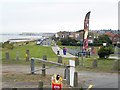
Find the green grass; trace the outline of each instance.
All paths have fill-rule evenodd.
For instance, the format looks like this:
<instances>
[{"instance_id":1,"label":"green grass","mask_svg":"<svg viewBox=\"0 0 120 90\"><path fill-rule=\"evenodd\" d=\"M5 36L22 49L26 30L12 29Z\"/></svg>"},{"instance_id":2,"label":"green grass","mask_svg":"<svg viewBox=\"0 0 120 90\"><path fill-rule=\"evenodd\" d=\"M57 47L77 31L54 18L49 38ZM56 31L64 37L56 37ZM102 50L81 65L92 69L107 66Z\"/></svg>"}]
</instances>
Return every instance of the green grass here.
<instances>
[{"instance_id":1,"label":"green grass","mask_svg":"<svg viewBox=\"0 0 120 90\"><path fill-rule=\"evenodd\" d=\"M115 61L114 59L106 59L92 58L84 58L83 60L84 66L83 67L79 66L77 66L77 70L78 70L82 71L80 70L85 71L89 71L102 72L113 72L113 68L112 70L113 66L113 65ZM95 60L96 59L98 63L98 66L95 68L92 67L93 60ZM81 61L81 58L78 59Z\"/></svg>"},{"instance_id":2,"label":"green grass","mask_svg":"<svg viewBox=\"0 0 120 90\"><path fill-rule=\"evenodd\" d=\"M2 49L2 59L3 63L8 63L6 62L11 63L9 62L15 63L22 63L22 61L24 65L25 63L24 64L26 51L28 49L30 52L30 57L41 58L44 56L42 55L46 55L48 59L52 60L58 57L56 55L52 50L51 47L47 47L35 45L25 45L23 46L18 46L13 48L15 49L10 50L12 49L4 49L6 48ZM9 52L10 58L10 60L8 61L5 60L5 53L8 52ZM20 59L18 62L16 62L16 52L18 52L18 55Z\"/></svg>"},{"instance_id":3,"label":"green grass","mask_svg":"<svg viewBox=\"0 0 120 90\"><path fill-rule=\"evenodd\" d=\"M18 52L19 56L19 57L24 58L25 58L26 50L29 50L30 52L30 57L35 57L40 58L44 55L47 55L47 57L52 57L53 58L57 56L52 52L52 51L50 47L39 46L35 45L27 45L23 46L16 47L12 50L3 50L2 53L3 51L2 56L4 57L2 57L4 60L5 56L5 52L7 52L8 51L10 55L10 56L12 59L16 57L16 52Z\"/></svg>"},{"instance_id":4,"label":"green grass","mask_svg":"<svg viewBox=\"0 0 120 90\"><path fill-rule=\"evenodd\" d=\"M2 50L2 63L5 64L19 64L26 65L30 65L30 61L26 62L25 58L26 50L29 49L30 53L30 57L41 58L42 60L43 55L46 55L49 62L50 61L57 62L58 60L58 58L56 54L52 51L51 47L48 47L36 45L33 43L28 43L30 44L19 46L17 45L13 48L15 49L8 49L4 48L0 50ZM77 66L77 70L81 70L94 71L101 71L110 72L112 71L112 67L114 62L114 60L109 59L105 59L103 60L97 59L98 63L98 67L93 69L92 67L92 63L95 57L96 58L99 56L95 55L94 55L89 58L85 58L83 59L84 61L84 68L82 68L79 66ZM69 60L74 58L63 58L63 63L65 64L69 64ZM5 60L5 53L8 52L9 52L10 56L10 60ZM19 60L17 62L16 59L16 52L18 52L19 56ZM35 64L37 65L41 65L43 64L38 61L35 61ZM67 46L69 47L65 46L68 48L75 48L75 46L72 47L70 46L71 47ZM50 66L53 64L47 64L46 65ZM81 61L81 57L79 57L80 63ZM61 49L63 47L62 45Z\"/></svg>"},{"instance_id":5,"label":"green grass","mask_svg":"<svg viewBox=\"0 0 120 90\"><path fill-rule=\"evenodd\" d=\"M30 64L30 61L28 62L27 63L25 57L26 51L27 50L31 51L30 52L30 58L34 57L37 58L41 58L42 60L43 55L46 55L48 60L50 61L57 62L58 58L56 54L53 52L51 47L42 46L36 45L32 43L27 44L29 45L24 45L20 46L16 45L15 46L13 49L9 49L3 48L2 51L2 63L5 64L21 64L25 65L28 64L26 65ZM8 52L9 52L10 60L6 60L5 57L5 53ZM70 58L65 59L67 58L63 58L63 63L68 64L68 59ZM20 60L16 61L16 55L17 57L16 53L18 52L19 59ZM37 63L40 61L36 61L34 62L38 65L40 65L40 63ZM51 64L46 64L49 65Z\"/></svg>"}]
</instances>

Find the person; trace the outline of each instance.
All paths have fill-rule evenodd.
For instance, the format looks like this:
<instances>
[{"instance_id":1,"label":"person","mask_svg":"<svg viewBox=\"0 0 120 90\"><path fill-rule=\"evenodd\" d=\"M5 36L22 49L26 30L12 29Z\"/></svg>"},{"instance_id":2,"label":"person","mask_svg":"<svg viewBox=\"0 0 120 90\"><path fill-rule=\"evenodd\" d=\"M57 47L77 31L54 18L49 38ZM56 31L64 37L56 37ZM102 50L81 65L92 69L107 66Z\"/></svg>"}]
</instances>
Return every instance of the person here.
<instances>
[{"instance_id":1,"label":"person","mask_svg":"<svg viewBox=\"0 0 120 90\"><path fill-rule=\"evenodd\" d=\"M59 50L57 50L57 55L60 55Z\"/></svg>"},{"instance_id":2,"label":"person","mask_svg":"<svg viewBox=\"0 0 120 90\"><path fill-rule=\"evenodd\" d=\"M60 48L57 46L56 45L57 51L57 55L60 55Z\"/></svg>"},{"instance_id":3,"label":"person","mask_svg":"<svg viewBox=\"0 0 120 90\"><path fill-rule=\"evenodd\" d=\"M63 47L63 55L65 55L65 47Z\"/></svg>"},{"instance_id":4,"label":"person","mask_svg":"<svg viewBox=\"0 0 120 90\"><path fill-rule=\"evenodd\" d=\"M88 55L90 58L90 51L88 49Z\"/></svg>"},{"instance_id":5,"label":"person","mask_svg":"<svg viewBox=\"0 0 120 90\"><path fill-rule=\"evenodd\" d=\"M83 56L86 56L86 49L84 49L83 52Z\"/></svg>"},{"instance_id":6,"label":"person","mask_svg":"<svg viewBox=\"0 0 120 90\"><path fill-rule=\"evenodd\" d=\"M66 56L67 49L66 47L65 50L65 54Z\"/></svg>"},{"instance_id":7,"label":"person","mask_svg":"<svg viewBox=\"0 0 120 90\"><path fill-rule=\"evenodd\" d=\"M63 47L63 54L66 55L67 49L68 48Z\"/></svg>"}]
</instances>

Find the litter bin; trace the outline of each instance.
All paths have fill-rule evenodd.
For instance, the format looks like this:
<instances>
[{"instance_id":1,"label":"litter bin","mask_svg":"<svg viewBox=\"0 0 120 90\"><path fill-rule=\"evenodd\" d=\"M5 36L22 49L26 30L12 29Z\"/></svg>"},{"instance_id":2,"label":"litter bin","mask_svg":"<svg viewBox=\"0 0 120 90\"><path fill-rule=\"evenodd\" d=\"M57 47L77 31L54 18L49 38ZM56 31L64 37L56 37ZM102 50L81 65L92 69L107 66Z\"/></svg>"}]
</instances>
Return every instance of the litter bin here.
<instances>
[{"instance_id":1,"label":"litter bin","mask_svg":"<svg viewBox=\"0 0 120 90\"><path fill-rule=\"evenodd\" d=\"M52 90L62 90L62 77L59 75L54 74L54 76L52 76L52 82L51 80L52 84L51 86Z\"/></svg>"}]
</instances>

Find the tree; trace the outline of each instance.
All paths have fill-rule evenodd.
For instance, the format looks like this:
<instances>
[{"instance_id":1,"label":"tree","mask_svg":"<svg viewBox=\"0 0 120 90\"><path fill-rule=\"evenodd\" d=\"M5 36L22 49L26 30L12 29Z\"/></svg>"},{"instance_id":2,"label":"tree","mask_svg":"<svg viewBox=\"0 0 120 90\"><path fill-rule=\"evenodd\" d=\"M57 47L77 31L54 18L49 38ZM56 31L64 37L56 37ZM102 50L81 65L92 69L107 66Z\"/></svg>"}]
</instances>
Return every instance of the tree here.
<instances>
[{"instance_id":1,"label":"tree","mask_svg":"<svg viewBox=\"0 0 120 90\"><path fill-rule=\"evenodd\" d=\"M66 45L73 46L77 45L77 41L75 39L67 38L63 38L65 39L61 39L62 45Z\"/></svg>"},{"instance_id":2,"label":"tree","mask_svg":"<svg viewBox=\"0 0 120 90\"><path fill-rule=\"evenodd\" d=\"M2 44L2 48L4 48L13 49L14 47L13 43L11 43L8 41L7 41Z\"/></svg>"},{"instance_id":3,"label":"tree","mask_svg":"<svg viewBox=\"0 0 120 90\"><path fill-rule=\"evenodd\" d=\"M106 47L102 47L98 50L98 54L99 58L105 58L105 59L109 57L109 55L114 53L114 51L112 47L113 46L108 46Z\"/></svg>"},{"instance_id":4,"label":"tree","mask_svg":"<svg viewBox=\"0 0 120 90\"><path fill-rule=\"evenodd\" d=\"M104 34L102 35L101 35L97 38L94 39L94 44L97 45L102 45L103 43L112 44L112 42L109 37L110 36Z\"/></svg>"}]
</instances>

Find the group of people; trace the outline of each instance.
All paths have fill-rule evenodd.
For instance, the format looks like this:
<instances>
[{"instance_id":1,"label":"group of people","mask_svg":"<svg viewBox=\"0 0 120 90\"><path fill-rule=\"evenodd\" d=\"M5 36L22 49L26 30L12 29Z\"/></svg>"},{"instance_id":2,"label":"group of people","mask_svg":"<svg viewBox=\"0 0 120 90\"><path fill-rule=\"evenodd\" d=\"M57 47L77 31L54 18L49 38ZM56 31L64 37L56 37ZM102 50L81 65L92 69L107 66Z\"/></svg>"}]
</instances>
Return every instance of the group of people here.
<instances>
[{"instance_id":1,"label":"group of people","mask_svg":"<svg viewBox=\"0 0 120 90\"><path fill-rule=\"evenodd\" d=\"M90 48L86 50L85 48L83 51L83 56L90 57L92 55L90 54L95 54L96 52L94 48Z\"/></svg>"},{"instance_id":2,"label":"group of people","mask_svg":"<svg viewBox=\"0 0 120 90\"><path fill-rule=\"evenodd\" d=\"M63 55L66 55L67 51L67 48L63 47ZM57 53L57 55L60 55L60 52L58 48Z\"/></svg>"},{"instance_id":3,"label":"group of people","mask_svg":"<svg viewBox=\"0 0 120 90\"><path fill-rule=\"evenodd\" d=\"M83 56L90 57L91 53L89 50L84 49L83 52Z\"/></svg>"},{"instance_id":4,"label":"group of people","mask_svg":"<svg viewBox=\"0 0 120 90\"><path fill-rule=\"evenodd\" d=\"M92 48L86 50L85 48L82 52L83 54L83 56L90 57L91 54L95 54L95 49L94 48L90 49ZM63 47L63 55L66 55L67 51L67 48L65 47ZM57 53L57 55L60 55L60 50L58 48Z\"/></svg>"}]
</instances>

